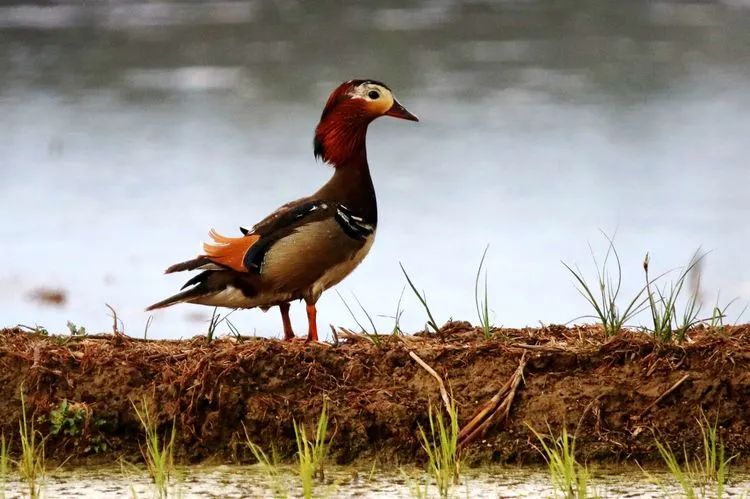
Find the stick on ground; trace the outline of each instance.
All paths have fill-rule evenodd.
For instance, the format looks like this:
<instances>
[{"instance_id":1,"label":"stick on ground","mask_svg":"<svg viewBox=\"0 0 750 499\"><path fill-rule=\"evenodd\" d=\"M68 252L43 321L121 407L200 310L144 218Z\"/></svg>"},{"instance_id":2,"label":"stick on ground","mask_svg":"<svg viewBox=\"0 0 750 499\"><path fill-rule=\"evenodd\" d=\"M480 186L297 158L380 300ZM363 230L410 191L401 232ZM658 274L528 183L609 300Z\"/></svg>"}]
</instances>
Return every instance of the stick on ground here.
<instances>
[{"instance_id":1,"label":"stick on ground","mask_svg":"<svg viewBox=\"0 0 750 499\"><path fill-rule=\"evenodd\" d=\"M681 378L655 400L644 409L639 416L640 419L646 414L656 405L663 399L668 395L678 388L681 384L689 378L689 374L686 374Z\"/></svg>"},{"instance_id":2,"label":"stick on ground","mask_svg":"<svg viewBox=\"0 0 750 499\"><path fill-rule=\"evenodd\" d=\"M443 381L439 374L435 371L426 363L413 351L409 351L409 355L422 367L437 380L440 389L441 395L447 411L450 413L451 411L451 405L449 397Z\"/></svg>"}]
</instances>

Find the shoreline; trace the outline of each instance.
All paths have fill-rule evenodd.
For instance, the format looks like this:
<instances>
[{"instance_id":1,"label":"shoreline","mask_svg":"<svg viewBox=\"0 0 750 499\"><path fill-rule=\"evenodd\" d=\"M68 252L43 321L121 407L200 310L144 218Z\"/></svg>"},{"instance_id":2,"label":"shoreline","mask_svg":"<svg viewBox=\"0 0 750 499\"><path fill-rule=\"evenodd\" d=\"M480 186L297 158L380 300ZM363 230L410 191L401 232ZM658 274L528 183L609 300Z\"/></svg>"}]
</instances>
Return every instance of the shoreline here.
<instances>
[{"instance_id":1,"label":"shoreline","mask_svg":"<svg viewBox=\"0 0 750 499\"><path fill-rule=\"evenodd\" d=\"M140 462L143 431L132 405L147 402L161 433L176 425L176 461L185 464L204 462L253 463L244 435L267 450L273 448L283 462L293 459L295 448L293 421L314 425L325 401L328 409L331 463L348 464L376 460L380 463L422 463L425 459L419 439L419 426L427 427L429 406L442 410L444 402L436 375L443 381L458 409L459 427L463 428L484 406L495 418L480 418L474 428L481 429L462 449L468 466L544 463L531 428L541 433L567 431L576 435L576 452L582 463L661 463L654 438L692 454L702 443L697 419L702 413L717 426L728 456L737 454L736 465L747 464L750 442L750 325L694 328L684 344L661 343L644 333L628 330L607 339L599 326L493 329L493 338L484 340L481 330L463 322L449 322L436 334L379 337L378 346L366 337L339 330L339 344L288 342L272 339L238 339L142 340L117 335L49 336L13 329L0 329L0 413L4 435L12 440L11 453L15 452L23 386L27 413L45 440L48 460L107 464L121 458ZM54 426L61 416L73 422ZM490 404L494 395L500 403Z\"/></svg>"}]
</instances>

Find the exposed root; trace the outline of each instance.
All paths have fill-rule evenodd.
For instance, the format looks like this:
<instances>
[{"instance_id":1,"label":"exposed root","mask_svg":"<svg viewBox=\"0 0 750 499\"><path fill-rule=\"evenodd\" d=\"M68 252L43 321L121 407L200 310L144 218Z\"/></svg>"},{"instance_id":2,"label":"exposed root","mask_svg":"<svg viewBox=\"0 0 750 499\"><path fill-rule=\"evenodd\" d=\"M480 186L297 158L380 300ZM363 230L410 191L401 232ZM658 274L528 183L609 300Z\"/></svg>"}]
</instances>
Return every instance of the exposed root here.
<instances>
[{"instance_id":1,"label":"exposed root","mask_svg":"<svg viewBox=\"0 0 750 499\"><path fill-rule=\"evenodd\" d=\"M474 441L480 436L484 434L487 430L499 417L503 420L507 420L517 390L523 378L523 373L526 366L526 356L524 353L521 358L518 366L511 377L490 400L489 402L485 404L459 432L458 441L459 448L462 448Z\"/></svg>"}]
</instances>

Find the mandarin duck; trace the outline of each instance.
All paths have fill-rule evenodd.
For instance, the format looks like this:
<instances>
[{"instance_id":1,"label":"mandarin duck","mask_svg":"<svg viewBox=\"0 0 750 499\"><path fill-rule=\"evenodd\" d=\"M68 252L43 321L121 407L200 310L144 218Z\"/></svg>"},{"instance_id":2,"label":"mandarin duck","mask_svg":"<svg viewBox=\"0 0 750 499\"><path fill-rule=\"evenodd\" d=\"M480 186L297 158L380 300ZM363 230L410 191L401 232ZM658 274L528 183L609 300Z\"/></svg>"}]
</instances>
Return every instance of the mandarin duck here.
<instances>
[{"instance_id":1,"label":"mandarin duck","mask_svg":"<svg viewBox=\"0 0 750 499\"><path fill-rule=\"evenodd\" d=\"M290 301L305 300L308 322L308 341L318 341L316 318L316 303L324 291L338 283L354 270L367 254L373 243L377 222L376 198L367 160L365 139L368 125L382 115L414 121L419 120L399 103L385 84L372 80L352 80L342 84L332 92L326 103L314 136L314 156L335 168L328 182L312 195L287 203L248 230L241 227L242 237L224 237L212 229L209 233L212 242L203 244L204 253L193 259L170 266L165 273L184 271L203 271L188 280L181 292L146 308L152 310L184 302L212 306L248 309L258 307L265 311L274 306L280 309L285 339L290 340L294 335L289 315Z\"/></svg>"}]
</instances>

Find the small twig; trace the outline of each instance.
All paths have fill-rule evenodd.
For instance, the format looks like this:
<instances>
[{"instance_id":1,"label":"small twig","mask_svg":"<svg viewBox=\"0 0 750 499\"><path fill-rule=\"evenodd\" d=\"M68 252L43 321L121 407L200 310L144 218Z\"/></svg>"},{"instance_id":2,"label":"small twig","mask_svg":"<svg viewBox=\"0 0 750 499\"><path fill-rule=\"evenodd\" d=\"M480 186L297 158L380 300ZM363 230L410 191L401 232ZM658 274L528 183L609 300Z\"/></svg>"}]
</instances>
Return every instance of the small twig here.
<instances>
[{"instance_id":1,"label":"small twig","mask_svg":"<svg viewBox=\"0 0 750 499\"><path fill-rule=\"evenodd\" d=\"M116 336L120 336L124 335L124 324L120 319L119 323L123 325L121 332L118 326L118 320L117 313L114 308L110 305L105 303L105 306L112 312L113 324L112 329L113 327L113 332Z\"/></svg>"},{"instance_id":2,"label":"small twig","mask_svg":"<svg viewBox=\"0 0 750 499\"><path fill-rule=\"evenodd\" d=\"M569 347L565 348L552 345L539 345L519 343L511 343L507 346L529 350L548 352L554 352L569 351L573 350Z\"/></svg>"},{"instance_id":3,"label":"small twig","mask_svg":"<svg viewBox=\"0 0 750 499\"><path fill-rule=\"evenodd\" d=\"M334 346L338 346L339 344L339 339L338 334L335 328L332 324L329 324L330 327L332 332L332 336L334 341Z\"/></svg>"},{"instance_id":4,"label":"small twig","mask_svg":"<svg viewBox=\"0 0 750 499\"><path fill-rule=\"evenodd\" d=\"M644 409L639 416L640 419L647 413L656 405L667 396L677 389L681 384L689 378L689 374L686 374L681 378L655 400Z\"/></svg>"},{"instance_id":5,"label":"small twig","mask_svg":"<svg viewBox=\"0 0 750 499\"><path fill-rule=\"evenodd\" d=\"M350 340L359 341L363 339L363 335L355 332L347 328L339 326L337 333L339 337L345 339Z\"/></svg>"},{"instance_id":6,"label":"small twig","mask_svg":"<svg viewBox=\"0 0 750 499\"><path fill-rule=\"evenodd\" d=\"M447 410L450 414L452 405L451 405L449 396L444 383L440 375L425 362L413 351L409 351L409 355L423 368L431 375L436 379L439 385L441 396Z\"/></svg>"},{"instance_id":7,"label":"small twig","mask_svg":"<svg viewBox=\"0 0 750 499\"><path fill-rule=\"evenodd\" d=\"M653 362L652 362L645 376L647 378L651 376L655 370L659 365L661 360L662 359L658 358Z\"/></svg>"}]
</instances>

